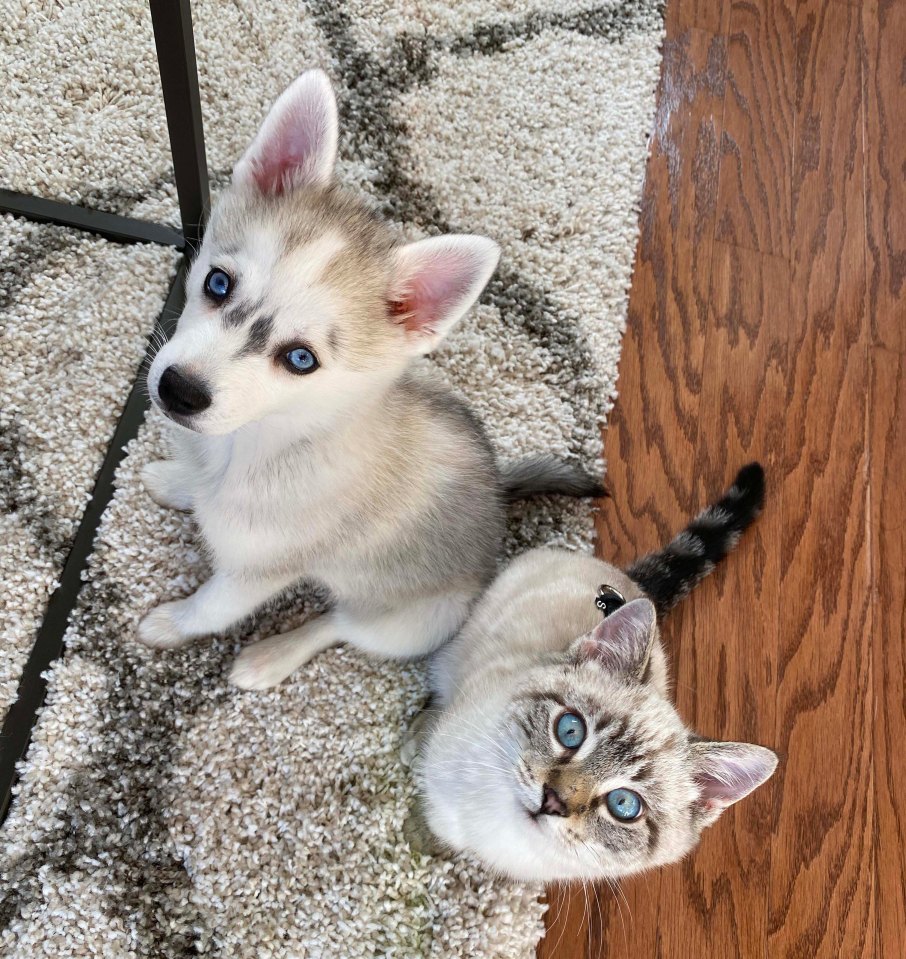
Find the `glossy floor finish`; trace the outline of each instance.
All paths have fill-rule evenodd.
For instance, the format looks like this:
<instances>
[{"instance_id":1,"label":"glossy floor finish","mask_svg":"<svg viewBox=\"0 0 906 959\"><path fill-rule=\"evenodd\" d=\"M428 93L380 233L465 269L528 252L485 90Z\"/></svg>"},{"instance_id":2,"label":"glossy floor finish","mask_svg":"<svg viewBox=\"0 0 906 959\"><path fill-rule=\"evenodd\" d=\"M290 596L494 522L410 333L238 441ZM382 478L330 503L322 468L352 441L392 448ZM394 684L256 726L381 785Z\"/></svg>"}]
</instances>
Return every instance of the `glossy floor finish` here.
<instances>
[{"instance_id":1,"label":"glossy floor finish","mask_svg":"<svg viewBox=\"0 0 906 959\"><path fill-rule=\"evenodd\" d=\"M660 544L752 458L766 464L769 486L766 512L725 566L672 615L665 628L682 715L706 736L756 740L777 749L783 760L773 781L723 817L686 863L624 883L618 895L607 887L551 892L550 930L538 953L543 959L741 957L890 957L906 955L906 694L904 690L904 569L906 565L906 161L906 0L670 0L659 109L641 216L642 228L620 372L619 397L606 438L611 498L598 521L601 555L623 562Z\"/></svg>"}]
</instances>

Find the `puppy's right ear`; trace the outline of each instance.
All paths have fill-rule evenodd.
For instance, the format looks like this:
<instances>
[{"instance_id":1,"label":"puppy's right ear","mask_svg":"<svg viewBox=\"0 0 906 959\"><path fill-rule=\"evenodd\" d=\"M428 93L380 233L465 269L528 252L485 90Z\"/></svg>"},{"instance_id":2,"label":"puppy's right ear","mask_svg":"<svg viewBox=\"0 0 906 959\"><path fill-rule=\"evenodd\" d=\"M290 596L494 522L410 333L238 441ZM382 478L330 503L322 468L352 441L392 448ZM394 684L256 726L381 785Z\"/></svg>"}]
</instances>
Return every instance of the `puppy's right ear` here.
<instances>
[{"instance_id":1,"label":"puppy's right ear","mask_svg":"<svg viewBox=\"0 0 906 959\"><path fill-rule=\"evenodd\" d=\"M251 145L234 169L233 184L249 186L265 194L278 194L299 186L328 184L332 176L337 152L338 125L336 100L328 77L322 70L310 70L300 75L277 99Z\"/></svg>"},{"instance_id":2,"label":"puppy's right ear","mask_svg":"<svg viewBox=\"0 0 906 959\"><path fill-rule=\"evenodd\" d=\"M500 251L496 243L482 236L446 234L403 245L396 251L388 299L388 309L391 320L405 331L409 352L415 355L424 355L435 348L476 300L488 282L497 265Z\"/></svg>"}]
</instances>

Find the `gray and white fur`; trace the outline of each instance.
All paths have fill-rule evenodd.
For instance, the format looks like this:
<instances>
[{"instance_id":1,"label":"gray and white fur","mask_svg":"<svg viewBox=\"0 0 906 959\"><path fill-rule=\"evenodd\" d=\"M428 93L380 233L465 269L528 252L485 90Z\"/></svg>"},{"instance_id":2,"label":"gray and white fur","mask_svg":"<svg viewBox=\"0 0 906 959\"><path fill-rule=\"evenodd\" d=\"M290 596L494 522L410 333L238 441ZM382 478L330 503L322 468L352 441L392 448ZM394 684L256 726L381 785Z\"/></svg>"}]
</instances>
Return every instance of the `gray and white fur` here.
<instances>
[{"instance_id":1,"label":"gray and white fur","mask_svg":"<svg viewBox=\"0 0 906 959\"><path fill-rule=\"evenodd\" d=\"M754 463L740 472L733 488L664 550L623 571L587 555L543 548L525 554L509 565L487 591L459 635L432 659L432 702L419 718L404 758L413 759L421 799L409 835L423 847L470 853L503 877L538 881L614 879L677 860L695 846L704 827L714 822L723 810L763 783L775 769L777 756L762 746L705 740L687 729L668 697L667 660L660 641L655 604L665 610L720 559L759 512L763 495L763 470ZM613 586L628 601L604 618L593 602L600 585ZM561 722L585 732L578 744L558 738ZM637 803L639 813L627 819L616 814Z\"/></svg>"},{"instance_id":2,"label":"gray and white fur","mask_svg":"<svg viewBox=\"0 0 906 959\"><path fill-rule=\"evenodd\" d=\"M331 610L296 629L245 648L233 669L232 681L245 688L272 687L322 649L343 640L384 658L425 655L456 634L473 602L495 573L507 497L560 488L571 495L597 495L601 488L583 473L554 460L538 460L501 475L482 428L460 400L412 363L435 347L477 298L498 263L498 246L486 238L453 234L406 244L359 200L334 182L338 111L328 79L320 70L302 74L278 99L215 208L188 278L187 300L174 336L159 351L148 372L149 393L172 422L172 459L149 464L142 476L150 495L163 505L192 511L214 569L211 579L190 597L159 605L142 619L138 638L150 647L173 647L228 628L289 587L306 579L330 591Z\"/></svg>"}]
</instances>

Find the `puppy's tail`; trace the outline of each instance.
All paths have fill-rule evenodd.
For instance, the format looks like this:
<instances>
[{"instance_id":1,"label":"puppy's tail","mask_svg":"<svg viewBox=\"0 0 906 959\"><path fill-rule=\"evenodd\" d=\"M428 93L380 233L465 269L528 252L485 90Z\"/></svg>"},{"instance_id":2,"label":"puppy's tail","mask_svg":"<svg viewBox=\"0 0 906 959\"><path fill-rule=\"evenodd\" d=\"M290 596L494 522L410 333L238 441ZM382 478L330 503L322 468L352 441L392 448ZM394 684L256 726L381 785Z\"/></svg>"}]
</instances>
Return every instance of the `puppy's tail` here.
<instances>
[{"instance_id":1,"label":"puppy's tail","mask_svg":"<svg viewBox=\"0 0 906 959\"><path fill-rule=\"evenodd\" d=\"M765 484L763 467L757 463L750 463L740 470L733 484L721 499L701 512L673 541L662 550L639 559L626 570L627 575L641 587L654 604L659 615L668 611L686 595L734 548L741 534L760 514L764 500Z\"/></svg>"},{"instance_id":2,"label":"puppy's tail","mask_svg":"<svg viewBox=\"0 0 906 959\"><path fill-rule=\"evenodd\" d=\"M564 495L579 498L599 498L607 495L603 485L582 469L552 455L545 454L527 458L501 470L501 486L504 497L507 502L548 494Z\"/></svg>"}]
</instances>

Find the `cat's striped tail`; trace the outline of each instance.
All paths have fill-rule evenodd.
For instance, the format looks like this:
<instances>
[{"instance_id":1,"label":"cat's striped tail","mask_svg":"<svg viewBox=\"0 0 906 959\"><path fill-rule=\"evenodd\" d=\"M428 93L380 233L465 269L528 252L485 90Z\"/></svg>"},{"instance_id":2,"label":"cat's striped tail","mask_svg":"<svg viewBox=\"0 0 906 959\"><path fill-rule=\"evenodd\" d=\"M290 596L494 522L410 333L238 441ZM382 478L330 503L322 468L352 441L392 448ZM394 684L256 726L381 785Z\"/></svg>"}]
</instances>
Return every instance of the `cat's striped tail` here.
<instances>
[{"instance_id":1,"label":"cat's striped tail","mask_svg":"<svg viewBox=\"0 0 906 959\"><path fill-rule=\"evenodd\" d=\"M720 500L704 510L664 549L635 561L625 572L645 591L660 615L668 611L686 595L734 548L741 534L760 514L764 500L764 471L759 463L750 463L739 471L733 484Z\"/></svg>"}]
</instances>

